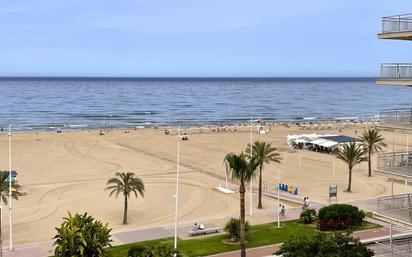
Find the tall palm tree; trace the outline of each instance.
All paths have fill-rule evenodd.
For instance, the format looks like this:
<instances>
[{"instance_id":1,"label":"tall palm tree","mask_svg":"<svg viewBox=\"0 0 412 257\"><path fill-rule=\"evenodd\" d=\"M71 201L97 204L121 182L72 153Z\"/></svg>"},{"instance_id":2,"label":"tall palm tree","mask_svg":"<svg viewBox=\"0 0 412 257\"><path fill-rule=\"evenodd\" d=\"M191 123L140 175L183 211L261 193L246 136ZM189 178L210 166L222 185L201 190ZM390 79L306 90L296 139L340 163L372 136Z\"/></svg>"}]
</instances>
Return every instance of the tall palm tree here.
<instances>
[{"instance_id":1,"label":"tall palm tree","mask_svg":"<svg viewBox=\"0 0 412 257\"><path fill-rule=\"evenodd\" d=\"M109 196L111 196L115 193L117 198L120 193L122 193L124 197L124 207L123 224L127 224L127 220L128 200L130 197L131 193L135 193L134 194L137 199L138 193L144 198L144 193L145 189L143 181L139 178L135 177L135 173L129 172L123 172L121 173L117 172L114 177L108 180L106 186L106 190L110 191Z\"/></svg>"},{"instance_id":2,"label":"tall palm tree","mask_svg":"<svg viewBox=\"0 0 412 257\"><path fill-rule=\"evenodd\" d=\"M276 152L276 148L271 146L273 144L264 142L256 141L252 146L252 156L255 156L257 163L258 161L259 167L259 183L258 204L258 208L262 210L262 173L263 167L265 163L268 164L272 162L280 163L280 158L279 153ZM246 151L249 155L250 157L250 153L251 147L249 143Z\"/></svg>"},{"instance_id":3,"label":"tall palm tree","mask_svg":"<svg viewBox=\"0 0 412 257\"><path fill-rule=\"evenodd\" d=\"M371 165L372 161L371 158L373 153L382 151L382 147L386 147L388 145L384 142L384 138L379 134L378 130L374 129L367 129L369 130L364 130L362 135L360 138L365 148L367 149L368 153L368 176L370 177L372 176L372 172Z\"/></svg>"},{"instance_id":4,"label":"tall palm tree","mask_svg":"<svg viewBox=\"0 0 412 257\"><path fill-rule=\"evenodd\" d=\"M8 204L9 188L9 183L8 179L9 175L9 171L0 171L0 189L1 199L3 204L6 205ZM21 187L16 181L12 181L11 188L11 196L16 200L20 199L18 197L23 195L24 194L20 191ZM1 229L2 225L0 219L0 247L2 247L2 233ZM0 212L4 209L2 208L1 207Z\"/></svg>"},{"instance_id":5,"label":"tall palm tree","mask_svg":"<svg viewBox=\"0 0 412 257\"><path fill-rule=\"evenodd\" d=\"M356 143L352 142L353 143L343 145L336 153L336 157L341 160L347 163L348 165L349 176L348 187L346 191L347 192L351 192L352 172L354 166L369 159L365 156L367 149L362 146L364 145L357 145Z\"/></svg>"},{"instance_id":6,"label":"tall palm tree","mask_svg":"<svg viewBox=\"0 0 412 257\"><path fill-rule=\"evenodd\" d=\"M255 175L258 164L255 157L253 157L248 160L244 154L242 153L238 155L231 153L226 156L226 161L228 162L231 175L232 179L240 182L239 192L240 196L240 239L241 253L241 257L246 257L245 240L245 190L246 192L245 184L251 181Z\"/></svg>"}]
</instances>

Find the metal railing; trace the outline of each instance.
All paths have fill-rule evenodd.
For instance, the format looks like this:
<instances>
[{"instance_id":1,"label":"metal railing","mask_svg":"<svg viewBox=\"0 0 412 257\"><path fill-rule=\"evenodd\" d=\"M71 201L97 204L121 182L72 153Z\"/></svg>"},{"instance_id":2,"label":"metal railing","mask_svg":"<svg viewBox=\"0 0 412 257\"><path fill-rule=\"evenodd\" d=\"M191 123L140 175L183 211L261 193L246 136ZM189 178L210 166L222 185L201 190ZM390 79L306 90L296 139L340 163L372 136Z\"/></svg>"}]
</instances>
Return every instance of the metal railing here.
<instances>
[{"instance_id":1,"label":"metal railing","mask_svg":"<svg viewBox=\"0 0 412 257\"><path fill-rule=\"evenodd\" d=\"M412 108L393 108L389 109L381 109L379 115L379 121L380 125L388 127L399 128L403 128L412 129Z\"/></svg>"},{"instance_id":2,"label":"metal railing","mask_svg":"<svg viewBox=\"0 0 412 257\"><path fill-rule=\"evenodd\" d=\"M412 79L412 63L384 63L386 64L381 64L380 71L380 78L383 79Z\"/></svg>"},{"instance_id":3,"label":"metal railing","mask_svg":"<svg viewBox=\"0 0 412 257\"><path fill-rule=\"evenodd\" d=\"M412 14L401 14L403 15L398 15L382 17L381 20L381 34L388 33L405 32L412 31Z\"/></svg>"},{"instance_id":4,"label":"metal railing","mask_svg":"<svg viewBox=\"0 0 412 257\"><path fill-rule=\"evenodd\" d=\"M393 218L409 223L412 223L412 194L400 194L402 195L387 196L378 198L377 207L377 213Z\"/></svg>"},{"instance_id":5,"label":"metal railing","mask_svg":"<svg viewBox=\"0 0 412 257\"><path fill-rule=\"evenodd\" d=\"M383 153L378 155L377 162L377 169L384 172L388 172L396 174L402 176L412 176L412 151L407 151L403 152L399 152Z\"/></svg>"}]
</instances>

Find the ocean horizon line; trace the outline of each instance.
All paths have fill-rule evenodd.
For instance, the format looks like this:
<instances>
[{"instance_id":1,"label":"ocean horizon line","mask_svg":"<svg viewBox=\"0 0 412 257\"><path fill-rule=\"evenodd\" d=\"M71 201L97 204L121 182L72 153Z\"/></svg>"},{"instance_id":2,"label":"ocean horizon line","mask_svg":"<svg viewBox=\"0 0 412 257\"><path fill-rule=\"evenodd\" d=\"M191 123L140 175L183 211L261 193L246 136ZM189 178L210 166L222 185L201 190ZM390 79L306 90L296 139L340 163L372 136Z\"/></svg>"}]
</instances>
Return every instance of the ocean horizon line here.
<instances>
[{"instance_id":1,"label":"ocean horizon line","mask_svg":"<svg viewBox=\"0 0 412 257\"><path fill-rule=\"evenodd\" d=\"M134 81L168 81L172 80L177 81L193 81L197 80L202 81L237 81L241 80L246 81L278 81L293 80L297 81L306 80L321 80L325 81L330 80L375 80L379 77L363 76L140 76L142 77L136 76L0 76L0 81L13 80L75 80L79 81L96 80L111 81L109 80Z\"/></svg>"}]
</instances>

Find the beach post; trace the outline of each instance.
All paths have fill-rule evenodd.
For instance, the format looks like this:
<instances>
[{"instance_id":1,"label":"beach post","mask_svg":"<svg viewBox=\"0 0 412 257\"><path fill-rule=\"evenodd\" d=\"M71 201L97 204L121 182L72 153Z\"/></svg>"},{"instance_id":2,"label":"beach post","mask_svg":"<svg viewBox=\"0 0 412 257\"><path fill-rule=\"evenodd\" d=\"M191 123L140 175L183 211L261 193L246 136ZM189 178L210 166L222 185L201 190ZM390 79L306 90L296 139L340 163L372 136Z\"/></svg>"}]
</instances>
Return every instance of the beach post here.
<instances>
[{"instance_id":1,"label":"beach post","mask_svg":"<svg viewBox=\"0 0 412 257\"><path fill-rule=\"evenodd\" d=\"M286 164L286 151L284 154L284 164Z\"/></svg>"},{"instance_id":2,"label":"beach post","mask_svg":"<svg viewBox=\"0 0 412 257\"><path fill-rule=\"evenodd\" d=\"M279 208L280 202L280 186L279 188L280 181L280 177L279 170L278 168L278 173L276 178L277 180L277 207L276 205L277 211L277 228L280 228L280 212Z\"/></svg>"},{"instance_id":3,"label":"beach post","mask_svg":"<svg viewBox=\"0 0 412 257\"><path fill-rule=\"evenodd\" d=\"M176 193L175 198L176 196L175 203L175 219L174 238L174 249L177 249L177 238L178 218L178 212L179 192L179 176L180 156L180 125L179 123L178 134L177 132L178 135L177 140L178 138L177 149L177 157L176 176Z\"/></svg>"},{"instance_id":4,"label":"beach post","mask_svg":"<svg viewBox=\"0 0 412 257\"><path fill-rule=\"evenodd\" d=\"M335 164L335 160L332 161L333 170L333 174L335 177L336 173Z\"/></svg>"},{"instance_id":5,"label":"beach post","mask_svg":"<svg viewBox=\"0 0 412 257\"><path fill-rule=\"evenodd\" d=\"M409 151L409 134L406 134L406 151Z\"/></svg>"},{"instance_id":6,"label":"beach post","mask_svg":"<svg viewBox=\"0 0 412 257\"><path fill-rule=\"evenodd\" d=\"M254 215L253 214L253 198L252 200L253 194L253 179L251 179L250 182L250 193L249 191L250 197L249 195L250 201L250 216ZM250 157L252 158L252 149L253 139L252 132L253 128L252 121L253 123L252 116L251 114L250 121Z\"/></svg>"},{"instance_id":7,"label":"beach post","mask_svg":"<svg viewBox=\"0 0 412 257\"><path fill-rule=\"evenodd\" d=\"M301 168L301 161L302 157L300 155L299 160L299 168Z\"/></svg>"},{"instance_id":8,"label":"beach post","mask_svg":"<svg viewBox=\"0 0 412 257\"><path fill-rule=\"evenodd\" d=\"M12 180L12 172L11 163L12 159L11 154L11 129L12 125L10 123L9 128L8 136L9 146L9 178L8 176L9 184L9 228L9 250L10 252L13 251L13 243L12 224Z\"/></svg>"}]
</instances>

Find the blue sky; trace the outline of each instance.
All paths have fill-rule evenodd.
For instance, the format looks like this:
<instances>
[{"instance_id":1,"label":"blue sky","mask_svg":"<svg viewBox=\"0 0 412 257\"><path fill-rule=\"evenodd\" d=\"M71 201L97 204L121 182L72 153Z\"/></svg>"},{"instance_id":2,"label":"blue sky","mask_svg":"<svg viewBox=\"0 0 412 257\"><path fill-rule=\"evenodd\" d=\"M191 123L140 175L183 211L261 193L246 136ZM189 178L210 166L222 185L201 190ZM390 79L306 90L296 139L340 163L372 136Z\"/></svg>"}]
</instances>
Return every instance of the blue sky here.
<instances>
[{"instance_id":1,"label":"blue sky","mask_svg":"<svg viewBox=\"0 0 412 257\"><path fill-rule=\"evenodd\" d=\"M380 16L412 12L412 3L408 0L383 1L379 0L291 0L287 1L271 0L117 0L110 1L65 0L0 0L0 76L191 76L377 76L380 62L412 62L412 42L377 40L375 35L380 31Z\"/></svg>"}]
</instances>

